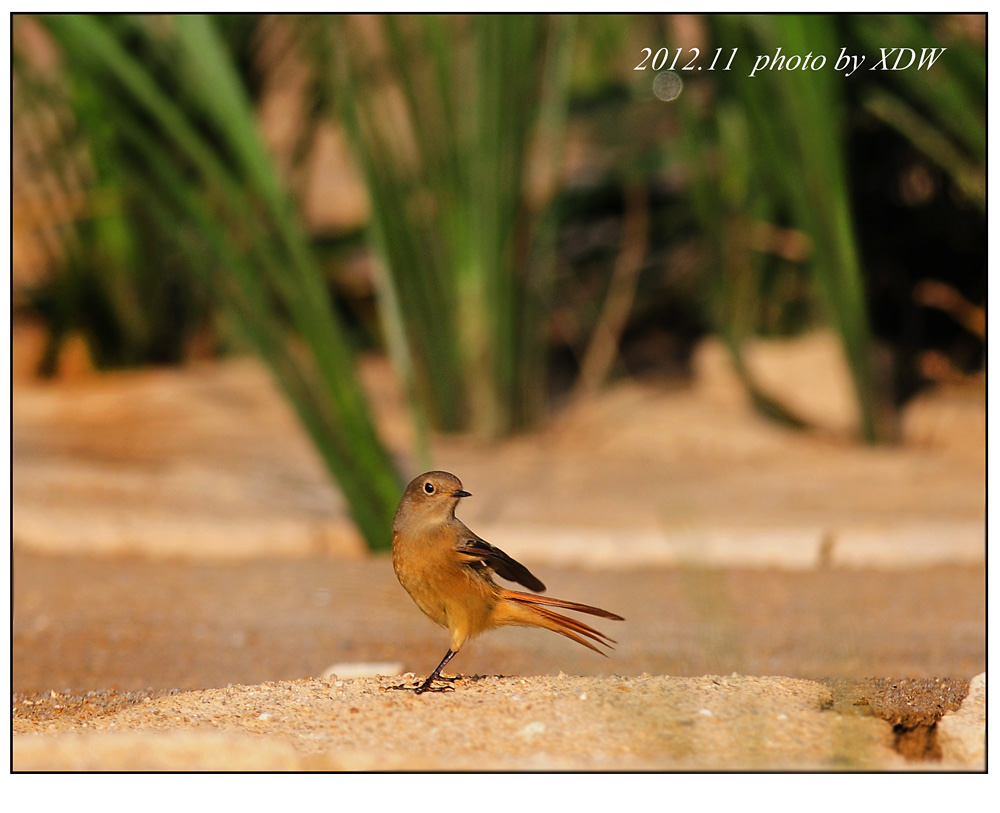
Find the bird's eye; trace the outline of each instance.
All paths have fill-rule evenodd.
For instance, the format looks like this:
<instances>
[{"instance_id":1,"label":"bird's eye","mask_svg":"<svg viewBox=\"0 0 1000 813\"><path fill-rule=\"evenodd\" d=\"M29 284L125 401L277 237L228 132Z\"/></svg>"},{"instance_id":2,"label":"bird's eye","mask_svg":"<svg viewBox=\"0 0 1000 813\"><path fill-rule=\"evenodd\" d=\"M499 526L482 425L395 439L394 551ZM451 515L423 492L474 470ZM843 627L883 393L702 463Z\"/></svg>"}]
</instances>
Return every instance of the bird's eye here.
<instances>
[{"instance_id":1,"label":"bird's eye","mask_svg":"<svg viewBox=\"0 0 1000 813\"><path fill-rule=\"evenodd\" d=\"M434 485L430 482L426 482L424 485L424 491L428 494L433 494L435 490Z\"/></svg>"}]
</instances>

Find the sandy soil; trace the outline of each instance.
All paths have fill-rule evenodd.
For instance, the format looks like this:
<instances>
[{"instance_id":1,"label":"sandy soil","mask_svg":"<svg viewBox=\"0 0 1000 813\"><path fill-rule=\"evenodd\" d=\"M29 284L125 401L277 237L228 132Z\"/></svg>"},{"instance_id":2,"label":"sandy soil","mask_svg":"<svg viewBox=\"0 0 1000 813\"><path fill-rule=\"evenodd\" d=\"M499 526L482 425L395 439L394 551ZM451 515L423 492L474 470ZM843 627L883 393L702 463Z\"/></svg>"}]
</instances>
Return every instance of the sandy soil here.
<instances>
[{"instance_id":1,"label":"sandy soil","mask_svg":"<svg viewBox=\"0 0 1000 813\"><path fill-rule=\"evenodd\" d=\"M699 767L709 750L716 765L732 768L801 767L904 767L904 760L892 750L891 730L874 719L826 712L832 701L829 689L812 682L744 677L697 679L650 677L598 679L562 676L541 678L486 678L462 681L455 692L422 696L387 689L399 679L313 680L263 684L157 698L82 722L71 712L53 724L37 723L58 748L83 732L90 752L67 747L62 764L75 752L80 768L98 768L117 749L116 763L147 769L157 767L157 750L182 746L201 753L205 747L243 743L244 760L254 757L254 743L266 739L265 750L256 754L260 766L370 769L465 770L496 768L621 770ZM16 760L25 766L41 762L30 750L33 743L20 740ZM802 749L803 736L825 741L823 750ZM222 751L209 764L218 767L233 763ZM216 734L201 743L182 732ZM17 721L16 732L33 730L34 726ZM175 753L178 766L187 761Z\"/></svg>"},{"instance_id":2,"label":"sandy soil","mask_svg":"<svg viewBox=\"0 0 1000 813\"><path fill-rule=\"evenodd\" d=\"M968 678L985 668L983 569L947 565L899 572L830 569L823 571L650 569L607 573L552 567L542 571L559 594L582 597L623 613L624 624L604 624L619 643L607 660L543 631L505 629L471 642L452 663L462 673L489 677L460 681L452 694L420 696L386 689L402 678L339 679L335 673L380 661L387 672L409 670L409 685L432 668L446 648L445 635L427 622L395 583L386 557L357 561L309 559L201 563L48 555L15 554L13 697L14 766L16 770L666 770L975 768L985 763L964 737L954 749L942 749L935 732L943 714L956 711L968 691Z\"/></svg>"},{"instance_id":3,"label":"sandy soil","mask_svg":"<svg viewBox=\"0 0 1000 813\"><path fill-rule=\"evenodd\" d=\"M833 688L813 681L743 676L688 678L649 676L601 678L571 677L561 673L553 677L471 677L456 682L454 692L414 695L399 678L313 679L143 697L91 692L82 697L51 695L46 699L15 699L14 770L702 770L800 769L897 770L928 767L970 768L947 755L942 764L926 761L943 756L927 727L905 732L885 719L889 708L912 707L914 697L942 712L956 709L968 690L967 684L918 681L868 688Z\"/></svg>"}]
</instances>

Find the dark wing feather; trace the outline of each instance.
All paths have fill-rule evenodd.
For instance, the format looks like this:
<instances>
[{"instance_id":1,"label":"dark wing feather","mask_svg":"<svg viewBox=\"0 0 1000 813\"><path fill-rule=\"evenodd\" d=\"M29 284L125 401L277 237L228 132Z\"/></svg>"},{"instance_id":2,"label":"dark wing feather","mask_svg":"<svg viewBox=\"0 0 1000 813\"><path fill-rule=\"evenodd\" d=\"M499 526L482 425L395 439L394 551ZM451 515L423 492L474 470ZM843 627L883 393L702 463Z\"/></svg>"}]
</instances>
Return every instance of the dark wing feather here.
<instances>
[{"instance_id":1,"label":"dark wing feather","mask_svg":"<svg viewBox=\"0 0 1000 813\"><path fill-rule=\"evenodd\" d=\"M471 566L486 566L493 570L497 575L505 579L522 585L535 592L541 592L545 590L544 584L531 573L528 569L498 548L477 537L471 537L458 546L457 553Z\"/></svg>"}]
</instances>

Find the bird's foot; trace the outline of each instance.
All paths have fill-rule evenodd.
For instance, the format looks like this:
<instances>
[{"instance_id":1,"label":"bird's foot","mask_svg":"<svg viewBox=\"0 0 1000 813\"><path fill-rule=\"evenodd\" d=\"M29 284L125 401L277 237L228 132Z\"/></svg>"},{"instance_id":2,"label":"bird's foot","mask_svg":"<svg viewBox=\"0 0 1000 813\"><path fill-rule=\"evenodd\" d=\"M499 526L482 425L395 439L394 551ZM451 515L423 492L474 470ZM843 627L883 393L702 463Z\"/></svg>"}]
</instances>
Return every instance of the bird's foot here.
<instances>
[{"instance_id":1,"label":"bird's foot","mask_svg":"<svg viewBox=\"0 0 1000 813\"><path fill-rule=\"evenodd\" d=\"M451 692L455 691L455 687L449 682L444 685L436 685L430 681L426 681L414 690L418 695L427 692Z\"/></svg>"},{"instance_id":2,"label":"bird's foot","mask_svg":"<svg viewBox=\"0 0 1000 813\"><path fill-rule=\"evenodd\" d=\"M401 684L396 686L388 687L391 690L398 690L413 691L418 694L429 692L450 692L456 690L452 684L456 681L464 680L464 676L460 675L452 676L442 676L439 675L430 677L422 683L414 685ZM436 682L442 682L446 685L435 685Z\"/></svg>"}]
</instances>

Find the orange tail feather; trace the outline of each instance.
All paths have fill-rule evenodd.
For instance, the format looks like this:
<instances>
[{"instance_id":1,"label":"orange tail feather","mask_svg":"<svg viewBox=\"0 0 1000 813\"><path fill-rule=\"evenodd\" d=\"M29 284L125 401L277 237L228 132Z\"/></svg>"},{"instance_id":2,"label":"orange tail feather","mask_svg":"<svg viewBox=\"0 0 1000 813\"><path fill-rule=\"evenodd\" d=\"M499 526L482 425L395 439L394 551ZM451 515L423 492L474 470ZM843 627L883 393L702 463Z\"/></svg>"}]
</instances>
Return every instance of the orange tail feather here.
<instances>
[{"instance_id":1,"label":"orange tail feather","mask_svg":"<svg viewBox=\"0 0 1000 813\"><path fill-rule=\"evenodd\" d=\"M590 641L610 648L615 641L592 627L580 621L555 612L542 605L554 606L614 620L624 620L622 617L599 608L564 600L507 590L502 592L502 605L505 611L504 623L528 626L539 626L560 634L603 655L606 654Z\"/></svg>"}]
</instances>

